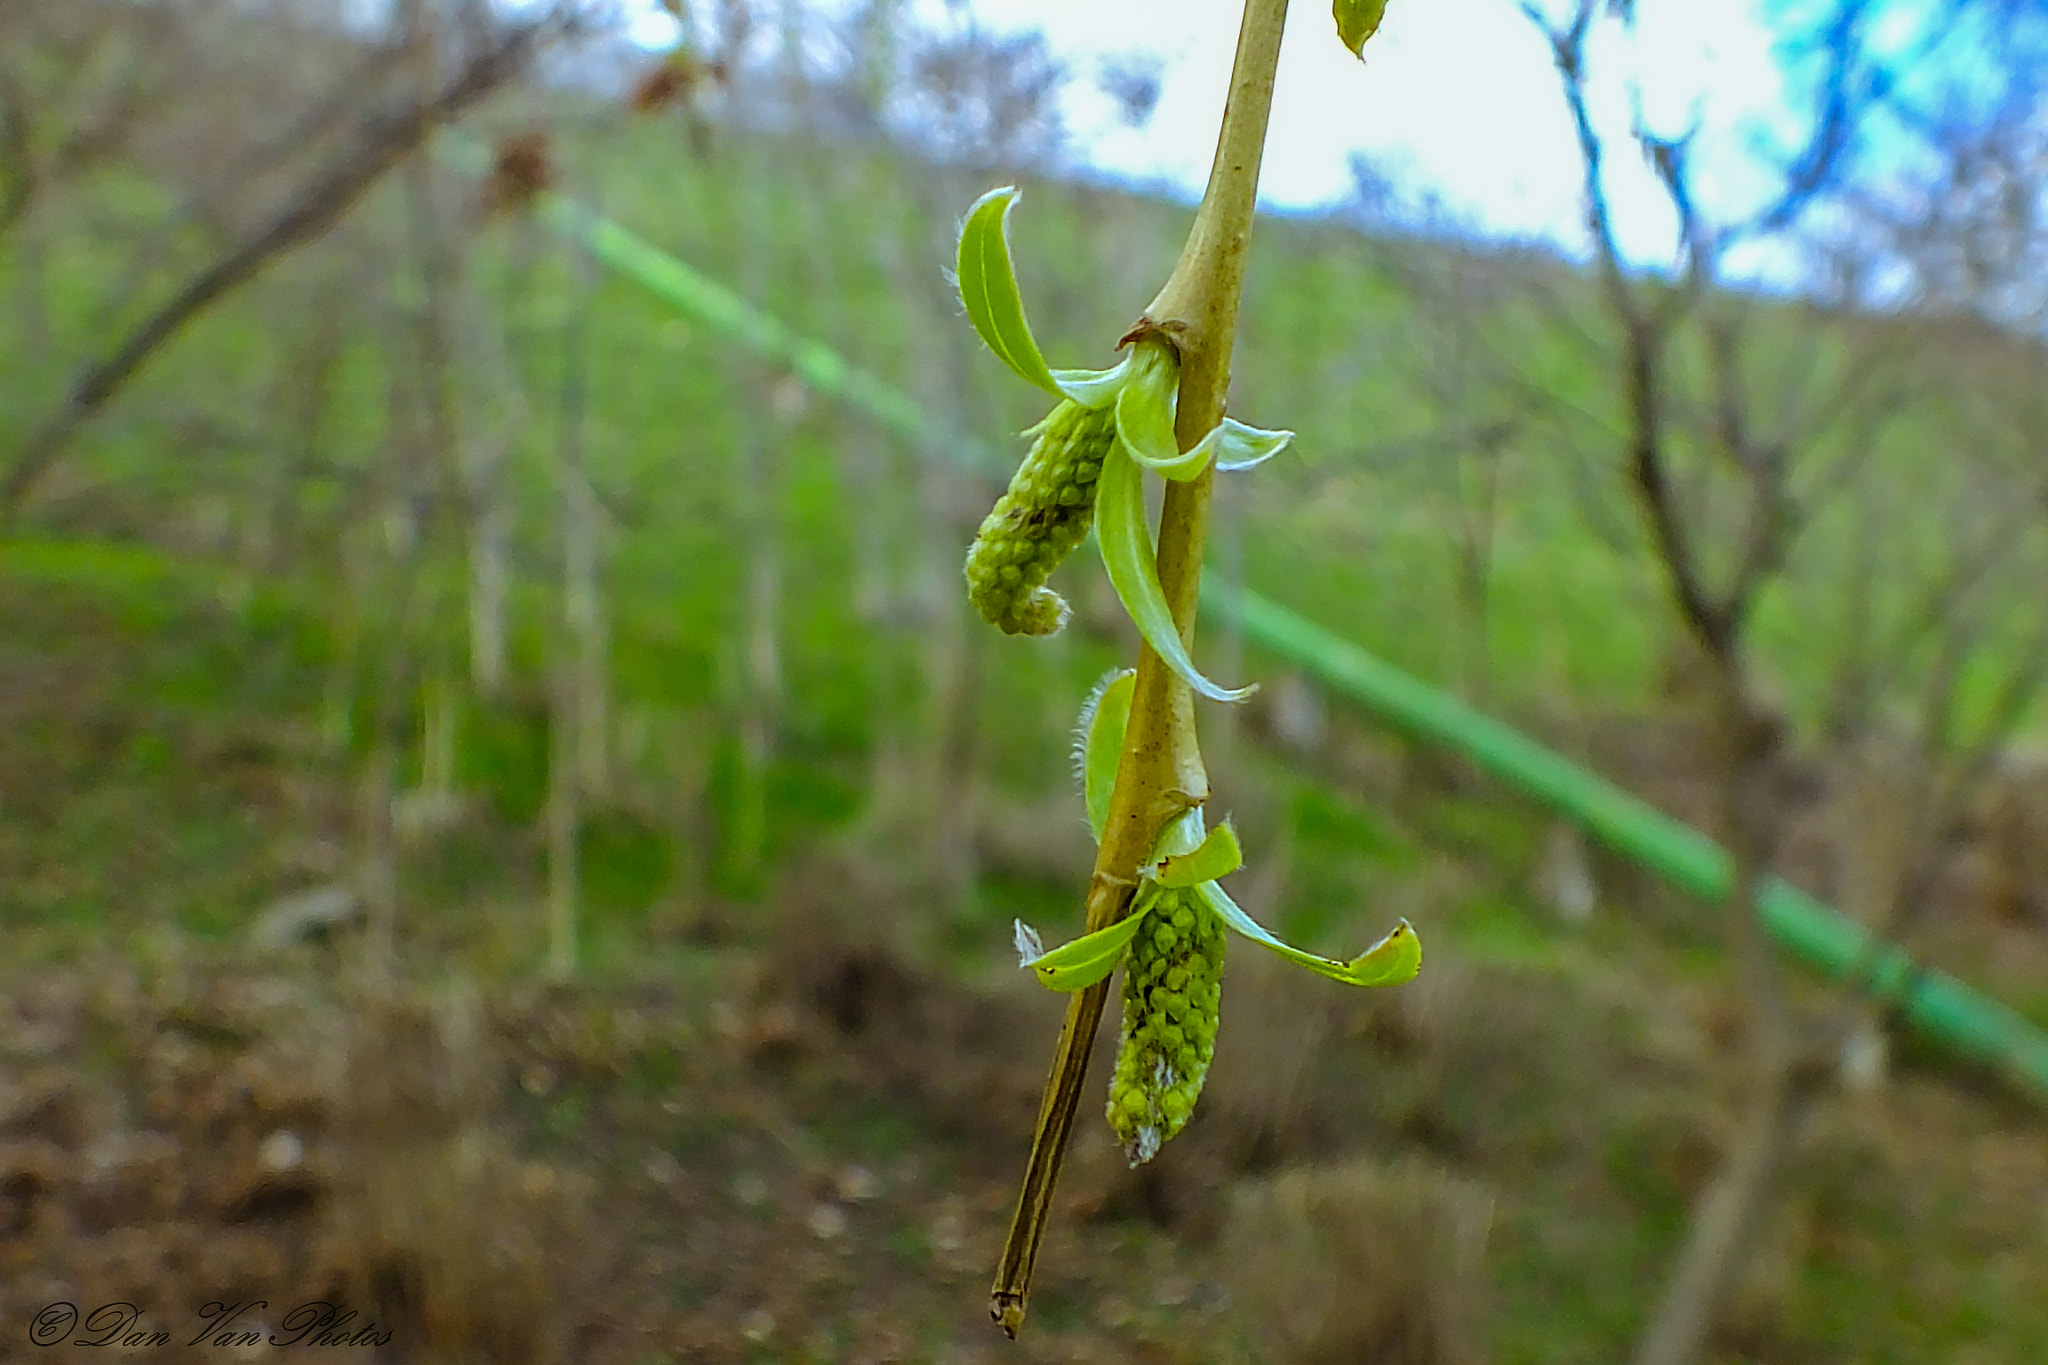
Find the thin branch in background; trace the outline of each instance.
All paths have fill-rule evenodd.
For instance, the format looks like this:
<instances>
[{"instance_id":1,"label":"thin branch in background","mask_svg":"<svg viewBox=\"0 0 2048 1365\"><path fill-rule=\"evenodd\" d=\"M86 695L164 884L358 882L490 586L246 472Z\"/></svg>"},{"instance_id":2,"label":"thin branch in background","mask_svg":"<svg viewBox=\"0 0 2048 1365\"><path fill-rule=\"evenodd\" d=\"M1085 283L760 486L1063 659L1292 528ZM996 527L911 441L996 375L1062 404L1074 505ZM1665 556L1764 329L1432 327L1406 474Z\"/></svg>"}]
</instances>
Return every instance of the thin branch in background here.
<instances>
[{"instance_id":1,"label":"thin branch in background","mask_svg":"<svg viewBox=\"0 0 2048 1365\"><path fill-rule=\"evenodd\" d=\"M553 473L557 496L560 600L563 626L549 660L549 751L546 813L548 862L548 974L559 981L573 976L578 966L581 910L580 846L586 799L604 794L608 740L604 693L607 683L600 575L599 524L586 458L591 365L590 326L597 288L596 267L584 251L571 246L571 300L559 330L561 375Z\"/></svg>"},{"instance_id":2,"label":"thin branch in background","mask_svg":"<svg viewBox=\"0 0 2048 1365\"><path fill-rule=\"evenodd\" d=\"M381 626L371 662L368 749L359 778L360 864L358 879L367 910L368 932L364 945L365 969L371 983L389 983L396 973L399 915L399 848L396 815L402 742L398 727L414 677L413 645L422 565L422 498L416 475L422 464L415 398L402 366L390 367L385 445L377 483L381 514L366 529L374 547L368 552L370 589L361 608L369 624ZM395 309L388 325L396 332L403 328Z\"/></svg>"},{"instance_id":3,"label":"thin branch in background","mask_svg":"<svg viewBox=\"0 0 2048 1365\"><path fill-rule=\"evenodd\" d=\"M284 452L265 462L260 506L253 514L245 565L252 578L282 576L296 553L305 486L317 476L329 436L349 312L345 285L337 276L321 284L293 343L282 349L275 378L273 410L282 415Z\"/></svg>"},{"instance_id":4,"label":"thin branch in background","mask_svg":"<svg viewBox=\"0 0 2048 1365\"><path fill-rule=\"evenodd\" d=\"M27 99L10 69L0 65L0 234L12 228L26 212L36 193L37 177L30 134Z\"/></svg>"},{"instance_id":5,"label":"thin branch in background","mask_svg":"<svg viewBox=\"0 0 2048 1365\"><path fill-rule=\"evenodd\" d=\"M202 312L254 276L273 259L322 233L372 184L418 146L439 125L450 120L519 73L546 35L559 31L559 21L532 20L505 28L492 46L472 54L426 100L403 96L365 118L347 149L290 196L283 208L194 275L113 347L77 375L59 409L30 435L0 484L0 525L10 524L76 432L105 406L160 348Z\"/></svg>"},{"instance_id":6,"label":"thin branch in background","mask_svg":"<svg viewBox=\"0 0 2048 1365\"><path fill-rule=\"evenodd\" d=\"M1638 124L1635 135L1678 218L1683 271L1677 288L1632 285L1614 234L1603 170L1604 150L1587 101L1586 44L1597 6L1581 0L1570 22L1553 25L1530 3L1523 10L1548 39L1581 154L1585 213L1605 294L1622 334L1617 380L1626 421L1627 466L1679 621L1701 649L1711 702L1717 806L1732 863L1731 892L1723 907L1745 985L1749 1018L1747 1094L1735 1138L1703 1197L1636 1348L1636 1365L1687 1365L1697 1358L1743 1256L1763 1218L1776 1177L1819 1087L1756 911L1756 895L1775 859L1775 787L1783 729L1756 695L1745 630L1749 606L1782 564L1794 523L1787 485L1788 446L1757 441L1743 378L1738 319L1716 289L1720 239L1701 219L1687 179L1689 142L1657 140ZM1672 465L1682 414L1666 390L1676 328L1688 321L1703 330L1708 371L1707 435L1742 495L1731 569L1724 584L1709 582L1702 497L1680 500Z\"/></svg>"}]
</instances>

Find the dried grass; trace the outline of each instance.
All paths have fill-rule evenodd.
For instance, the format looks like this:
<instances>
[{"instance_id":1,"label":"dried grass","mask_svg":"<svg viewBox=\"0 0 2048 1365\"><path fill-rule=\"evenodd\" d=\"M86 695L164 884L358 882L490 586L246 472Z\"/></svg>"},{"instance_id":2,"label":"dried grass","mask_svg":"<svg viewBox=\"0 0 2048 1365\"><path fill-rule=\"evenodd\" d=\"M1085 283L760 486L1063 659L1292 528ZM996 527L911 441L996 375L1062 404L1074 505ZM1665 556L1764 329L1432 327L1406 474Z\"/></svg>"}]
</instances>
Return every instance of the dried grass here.
<instances>
[{"instance_id":1,"label":"dried grass","mask_svg":"<svg viewBox=\"0 0 2048 1365\"><path fill-rule=\"evenodd\" d=\"M588 1263L592 1237L581 1217L577 1180L546 1164L521 1159L493 1122L494 1072L475 1001L459 996L436 1003L397 999L368 1003L356 1014L348 1039L337 1124L349 1180L336 1188L332 1218L338 1259L352 1282L352 1299L422 1360L497 1365L540 1365L569 1358L564 1325L573 1322L577 1286L564 1280L560 1267Z\"/></svg>"},{"instance_id":2,"label":"dried grass","mask_svg":"<svg viewBox=\"0 0 2048 1365\"><path fill-rule=\"evenodd\" d=\"M1492 1198L1480 1188L1424 1163L1360 1160L1337 1165L1301 1167L1242 1186L1237 1194L1219 1250L1236 1299L1270 1360L1290 1365L1478 1365L1483 1293L1482 1258L1492 1216Z\"/></svg>"}]
</instances>

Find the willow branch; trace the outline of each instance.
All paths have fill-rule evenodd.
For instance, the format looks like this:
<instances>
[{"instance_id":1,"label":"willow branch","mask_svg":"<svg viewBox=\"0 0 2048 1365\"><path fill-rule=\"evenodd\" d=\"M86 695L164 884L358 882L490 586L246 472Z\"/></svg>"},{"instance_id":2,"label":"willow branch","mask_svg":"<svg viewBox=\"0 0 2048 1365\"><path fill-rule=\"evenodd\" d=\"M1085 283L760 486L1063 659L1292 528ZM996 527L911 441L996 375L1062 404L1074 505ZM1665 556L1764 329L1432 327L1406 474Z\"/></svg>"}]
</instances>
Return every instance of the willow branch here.
<instances>
[{"instance_id":1,"label":"willow branch","mask_svg":"<svg viewBox=\"0 0 2048 1365\"><path fill-rule=\"evenodd\" d=\"M1221 420L1287 0L1247 0L1226 108L1205 196L1177 266L1139 324L1174 337L1182 354L1176 437L1185 452ZM1086 930L1105 928L1127 913L1139 873L1166 822L1208 799L1208 783L1196 740L1192 694L1149 647L1141 645L1132 709L1119 771L1086 901ZM1002 1252L991 1294L991 1315L1011 1338L1023 1326L1032 1272L1109 988L1107 980L1073 995L1056 1048L1013 1221ZM1181 637L1192 645L1214 467L1193 481L1168 483L1159 531L1156 566Z\"/></svg>"}]
</instances>

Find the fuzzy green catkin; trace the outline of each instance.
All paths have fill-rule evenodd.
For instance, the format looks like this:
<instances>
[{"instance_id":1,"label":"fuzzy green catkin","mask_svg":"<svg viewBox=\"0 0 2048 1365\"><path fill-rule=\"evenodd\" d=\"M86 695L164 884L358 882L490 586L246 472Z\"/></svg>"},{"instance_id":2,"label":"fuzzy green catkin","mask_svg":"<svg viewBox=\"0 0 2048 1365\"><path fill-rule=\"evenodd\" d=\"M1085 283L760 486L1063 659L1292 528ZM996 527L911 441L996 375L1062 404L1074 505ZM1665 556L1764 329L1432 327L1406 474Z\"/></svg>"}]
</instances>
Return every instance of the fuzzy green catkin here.
<instances>
[{"instance_id":1,"label":"fuzzy green catkin","mask_svg":"<svg viewBox=\"0 0 2048 1365\"><path fill-rule=\"evenodd\" d=\"M980 526L964 566L971 601L983 619L1010 634L1049 635L1062 628L1069 613L1065 601L1043 585L1055 567L1083 540L1090 526L1101 467L1115 437L1114 405L1093 410L1064 399L1045 420L1027 432L1035 441L1002 498Z\"/></svg>"},{"instance_id":2,"label":"fuzzy green catkin","mask_svg":"<svg viewBox=\"0 0 2048 1365\"><path fill-rule=\"evenodd\" d=\"M1125 965L1120 1046L1107 1109L1108 1119L1133 1166L1148 1160L1185 1125L1200 1092L1213 1055L1219 1013L1224 941L1221 924L1186 892L1167 892L1154 904L1134 938Z\"/></svg>"}]
</instances>

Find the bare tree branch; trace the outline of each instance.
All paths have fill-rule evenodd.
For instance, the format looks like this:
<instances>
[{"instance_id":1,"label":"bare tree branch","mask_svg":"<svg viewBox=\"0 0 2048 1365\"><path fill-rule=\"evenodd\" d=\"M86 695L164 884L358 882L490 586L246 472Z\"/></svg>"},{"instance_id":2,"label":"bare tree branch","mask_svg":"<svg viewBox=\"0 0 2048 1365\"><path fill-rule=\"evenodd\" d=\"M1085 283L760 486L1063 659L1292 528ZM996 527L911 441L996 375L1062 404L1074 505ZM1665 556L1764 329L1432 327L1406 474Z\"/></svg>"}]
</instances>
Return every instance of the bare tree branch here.
<instances>
[{"instance_id":1,"label":"bare tree branch","mask_svg":"<svg viewBox=\"0 0 2048 1365\"><path fill-rule=\"evenodd\" d=\"M38 184L30 137L27 101L12 73L6 67L0 67L0 232L4 232L23 216L33 199Z\"/></svg>"},{"instance_id":2,"label":"bare tree branch","mask_svg":"<svg viewBox=\"0 0 2048 1365\"><path fill-rule=\"evenodd\" d=\"M557 23L543 18L506 27L491 45L473 54L426 99L410 96L394 99L365 118L348 148L297 191L277 214L248 233L190 279L74 381L62 406L31 434L0 485L0 526L12 521L75 432L107 403L156 351L207 308L257 274L270 261L321 233L346 211L367 188L414 149L440 124L448 121L514 76Z\"/></svg>"}]
</instances>

